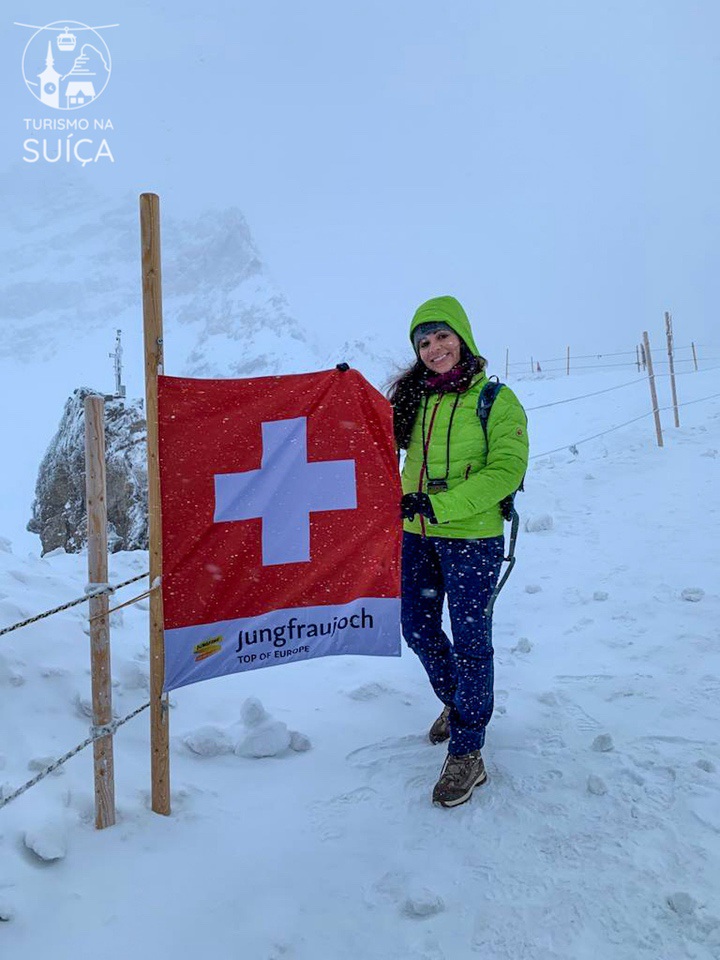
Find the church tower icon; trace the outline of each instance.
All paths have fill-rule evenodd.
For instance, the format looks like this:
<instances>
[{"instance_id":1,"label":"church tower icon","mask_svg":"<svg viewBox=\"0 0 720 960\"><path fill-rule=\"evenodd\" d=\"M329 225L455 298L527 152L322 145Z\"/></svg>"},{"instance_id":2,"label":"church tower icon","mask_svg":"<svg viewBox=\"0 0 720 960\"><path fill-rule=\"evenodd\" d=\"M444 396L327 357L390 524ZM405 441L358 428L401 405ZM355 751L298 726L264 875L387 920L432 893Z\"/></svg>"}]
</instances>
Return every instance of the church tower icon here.
<instances>
[{"instance_id":1,"label":"church tower icon","mask_svg":"<svg viewBox=\"0 0 720 960\"><path fill-rule=\"evenodd\" d=\"M50 107L56 108L60 108L60 92L59 83L61 79L61 75L54 70L54 60L52 52L52 44L49 40L45 69L38 75L40 82L41 102Z\"/></svg>"}]
</instances>

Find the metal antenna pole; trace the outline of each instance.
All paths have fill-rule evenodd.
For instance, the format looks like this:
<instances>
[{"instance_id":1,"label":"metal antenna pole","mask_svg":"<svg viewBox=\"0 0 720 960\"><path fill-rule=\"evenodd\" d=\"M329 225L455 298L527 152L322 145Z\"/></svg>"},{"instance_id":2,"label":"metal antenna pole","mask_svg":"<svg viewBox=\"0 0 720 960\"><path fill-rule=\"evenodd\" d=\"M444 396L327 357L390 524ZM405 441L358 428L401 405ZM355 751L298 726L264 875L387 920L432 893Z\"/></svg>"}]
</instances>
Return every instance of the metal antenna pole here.
<instances>
[{"instance_id":1,"label":"metal antenna pole","mask_svg":"<svg viewBox=\"0 0 720 960\"><path fill-rule=\"evenodd\" d=\"M114 396L117 398L124 398L126 395L126 389L122 382L122 357L121 330L117 328L116 335L116 347L114 352L109 354L109 357L114 360L115 380L115 392Z\"/></svg>"}]
</instances>

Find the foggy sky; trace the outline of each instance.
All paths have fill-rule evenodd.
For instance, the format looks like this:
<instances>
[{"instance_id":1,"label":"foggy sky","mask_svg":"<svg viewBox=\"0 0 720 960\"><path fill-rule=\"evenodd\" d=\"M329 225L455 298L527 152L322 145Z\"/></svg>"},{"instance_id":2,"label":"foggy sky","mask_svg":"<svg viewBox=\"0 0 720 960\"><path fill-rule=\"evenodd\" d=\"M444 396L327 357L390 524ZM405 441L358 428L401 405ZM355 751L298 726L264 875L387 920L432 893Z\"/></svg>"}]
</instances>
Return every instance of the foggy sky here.
<instances>
[{"instance_id":1,"label":"foggy sky","mask_svg":"<svg viewBox=\"0 0 720 960\"><path fill-rule=\"evenodd\" d=\"M80 175L112 192L156 190L172 213L193 212L214 205L239 205L295 317L317 331L372 339L384 347L405 351L407 325L415 307L426 297L452 292L467 305L481 349L498 363L508 346L512 358L559 356L569 344L575 353L632 349L645 328L660 340L663 310L673 310L677 343L718 341L714 324L719 298L720 146L717 105L720 88L720 6L713 0L601 2L520 0L489 2L296 2L109 3L104 0L63 9L46 2L6 7L2 77L6 108L0 143L5 177L53 180L54 166L20 164L23 117L43 114L23 85L19 61L29 33L11 25L13 20L47 23L66 13L89 24L120 23L105 36L113 54L113 73L106 93L86 114L113 118L116 164L85 168Z\"/></svg>"}]
</instances>

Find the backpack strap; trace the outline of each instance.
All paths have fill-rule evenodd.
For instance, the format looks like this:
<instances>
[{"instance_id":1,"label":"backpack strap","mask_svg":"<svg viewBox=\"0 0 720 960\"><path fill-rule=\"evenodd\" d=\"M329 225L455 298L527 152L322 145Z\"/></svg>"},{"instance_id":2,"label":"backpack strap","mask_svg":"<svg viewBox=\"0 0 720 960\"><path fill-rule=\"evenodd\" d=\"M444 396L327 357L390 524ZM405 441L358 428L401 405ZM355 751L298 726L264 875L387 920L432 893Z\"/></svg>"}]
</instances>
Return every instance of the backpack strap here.
<instances>
[{"instance_id":1,"label":"backpack strap","mask_svg":"<svg viewBox=\"0 0 720 960\"><path fill-rule=\"evenodd\" d=\"M486 442L488 444L488 423L493 404L498 393L505 385L497 379L489 379L483 388L478 399L477 412L482 427Z\"/></svg>"},{"instance_id":2,"label":"backpack strap","mask_svg":"<svg viewBox=\"0 0 720 960\"><path fill-rule=\"evenodd\" d=\"M478 399L477 412L484 433L486 444L489 448L488 429L488 423L493 404L499 392L505 385L497 378L489 379L483 388ZM510 522L513 518L515 493L512 493L502 500L499 505L504 519ZM518 488L519 492L524 490L524 476Z\"/></svg>"}]
</instances>

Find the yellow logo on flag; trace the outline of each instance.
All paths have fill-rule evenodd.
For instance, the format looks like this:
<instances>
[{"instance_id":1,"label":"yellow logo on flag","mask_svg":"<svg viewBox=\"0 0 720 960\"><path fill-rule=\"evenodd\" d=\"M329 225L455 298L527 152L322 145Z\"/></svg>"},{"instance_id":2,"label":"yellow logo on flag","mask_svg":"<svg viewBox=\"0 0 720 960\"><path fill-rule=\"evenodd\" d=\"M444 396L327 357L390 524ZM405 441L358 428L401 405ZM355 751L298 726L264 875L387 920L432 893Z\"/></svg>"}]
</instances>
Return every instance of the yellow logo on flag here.
<instances>
[{"instance_id":1,"label":"yellow logo on flag","mask_svg":"<svg viewBox=\"0 0 720 960\"><path fill-rule=\"evenodd\" d=\"M221 651L223 639L223 635L218 635L206 639L195 645L193 650L195 662L197 663L202 661Z\"/></svg>"}]
</instances>

